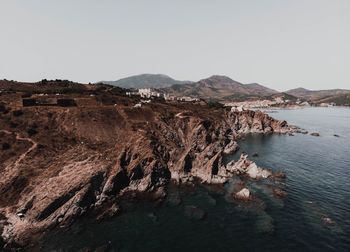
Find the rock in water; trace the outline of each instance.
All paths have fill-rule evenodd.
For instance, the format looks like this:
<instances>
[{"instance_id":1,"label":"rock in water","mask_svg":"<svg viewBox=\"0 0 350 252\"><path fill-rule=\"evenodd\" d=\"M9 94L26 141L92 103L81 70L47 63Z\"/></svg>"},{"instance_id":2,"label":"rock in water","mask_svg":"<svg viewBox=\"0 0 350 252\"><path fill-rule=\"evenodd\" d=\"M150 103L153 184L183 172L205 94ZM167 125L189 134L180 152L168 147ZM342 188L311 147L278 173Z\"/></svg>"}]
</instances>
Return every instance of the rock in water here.
<instances>
[{"instance_id":1,"label":"rock in water","mask_svg":"<svg viewBox=\"0 0 350 252\"><path fill-rule=\"evenodd\" d=\"M320 134L316 132L314 132L309 135L313 136L320 136Z\"/></svg>"},{"instance_id":2,"label":"rock in water","mask_svg":"<svg viewBox=\"0 0 350 252\"><path fill-rule=\"evenodd\" d=\"M269 178L267 177L271 176L271 172L270 172L259 167L254 163L252 163L247 169L247 173L250 177L255 179L262 178Z\"/></svg>"},{"instance_id":3,"label":"rock in water","mask_svg":"<svg viewBox=\"0 0 350 252\"><path fill-rule=\"evenodd\" d=\"M180 197L179 193L174 193L170 195L169 194L168 201L170 204L171 205L176 206L180 205L182 201Z\"/></svg>"},{"instance_id":4,"label":"rock in water","mask_svg":"<svg viewBox=\"0 0 350 252\"><path fill-rule=\"evenodd\" d=\"M279 197L277 198L282 198L286 197L287 193L281 189L277 188L274 188L273 191L274 196Z\"/></svg>"},{"instance_id":5,"label":"rock in water","mask_svg":"<svg viewBox=\"0 0 350 252\"><path fill-rule=\"evenodd\" d=\"M205 211L204 211L196 206L192 205L189 205L185 207L185 214L188 218L197 220L201 220L205 218L206 214Z\"/></svg>"},{"instance_id":6,"label":"rock in water","mask_svg":"<svg viewBox=\"0 0 350 252\"><path fill-rule=\"evenodd\" d=\"M334 224L335 223L331 218L327 217L322 217L322 221L326 224Z\"/></svg>"},{"instance_id":7,"label":"rock in water","mask_svg":"<svg viewBox=\"0 0 350 252\"><path fill-rule=\"evenodd\" d=\"M249 200L250 198L250 192L248 188L244 188L235 194L235 198L242 200Z\"/></svg>"},{"instance_id":8,"label":"rock in water","mask_svg":"<svg viewBox=\"0 0 350 252\"><path fill-rule=\"evenodd\" d=\"M249 160L247 155L246 154L242 154L240 158L237 162L233 161L229 162L226 166L227 173L228 172L240 174L246 174L250 177L255 179L266 178L267 178L273 174L270 171L263 169L257 166L254 162Z\"/></svg>"}]
</instances>

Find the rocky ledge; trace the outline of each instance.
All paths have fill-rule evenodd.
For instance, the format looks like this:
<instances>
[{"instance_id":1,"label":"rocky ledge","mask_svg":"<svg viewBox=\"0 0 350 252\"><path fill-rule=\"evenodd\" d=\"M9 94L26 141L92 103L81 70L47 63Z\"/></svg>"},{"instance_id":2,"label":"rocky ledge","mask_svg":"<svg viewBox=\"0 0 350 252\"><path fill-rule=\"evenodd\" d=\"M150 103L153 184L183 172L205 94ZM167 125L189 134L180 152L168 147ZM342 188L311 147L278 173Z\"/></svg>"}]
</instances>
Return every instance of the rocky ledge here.
<instances>
[{"instance_id":1,"label":"rocky ledge","mask_svg":"<svg viewBox=\"0 0 350 252\"><path fill-rule=\"evenodd\" d=\"M274 175L269 171L258 167L243 154L238 162L224 163L224 157L238 150L237 140L245 134L252 133L291 133L297 131L285 122L276 120L264 113L257 111L232 112L222 107L216 108L204 105L153 102L136 109L128 104L100 105L81 107L41 107L13 108L8 104L2 105L5 109L1 112L0 133L2 152L0 163L1 176L0 183L0 224L2 236L8 247L15 246L27 246L46 229L67 226L80 216L88 214L97 218L116 215L120 209L118 205L120 197L131 192L144 192L156 199L164 198L166 194L166 186L171 179L177 183L191 183L195 180L202 183L213 184L224 183L231 177L237 175L249 176L254 179L265 178ZM242 190L235 196L240 197L250 197L250 191Z\"/></svg>"}]
</instances>

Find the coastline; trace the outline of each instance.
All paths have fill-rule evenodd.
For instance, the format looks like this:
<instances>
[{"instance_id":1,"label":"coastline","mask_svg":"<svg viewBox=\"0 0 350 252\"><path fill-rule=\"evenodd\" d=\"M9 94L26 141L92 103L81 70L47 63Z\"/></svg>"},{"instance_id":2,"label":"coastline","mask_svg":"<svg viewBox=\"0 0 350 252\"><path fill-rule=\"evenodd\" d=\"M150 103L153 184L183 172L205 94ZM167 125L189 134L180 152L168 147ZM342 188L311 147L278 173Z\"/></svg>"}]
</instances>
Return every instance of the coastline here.
<instances>
[{"instance_id":1,"label":"coastline","mask_svg":"<svg viewBox=\"0 0 350 252\"><path fill-rule=\"evenodd\" d=\"M185 114L183 109L173 114L176 115L166 123L156 124L146 131L138 131L137 137L129 138L123 145L114 145L114 151L108 153L104 161L99 158L71 162L66 165L66 170L62 170L58 176L49 178L49 183L43 181L37 190L31 189L30 194L22 194L17 205L1 209L6 219L3 234L8 247L24 246L32 242L31 239L45 230L69 225L76 219L86 214L96 212L95 216L110 217L118 213L119 206L115 204L118 200L119 195L130 193L134 191L151 193L153 199L161 199L166 196L165 185L171 180L186 184L198 179L201 183L214 184L223 184L234 174L252 174L253 180L264 172L244 157L239 166L228 169L223 162L223 156L234 153L238 147L235 140L248 133L268 134L272 133L285 134L294 132L298 129L289 126L285 121L278 121L259 111L228 112L223 109L208 109L204 107L195 107L203 110L202 114L211 119L204 119L191 112L192 108L187 106ZM168 139L162 135L162 128L173 135ZM58 194L50 195L51 187L60 188ZM79 169L85 172L78 176L74 175L73 169ZM179 140L185 145L174 148L168 150L169 146L177 145ZM110 167L105 171L93 168L100 166ZM35 139L40 147L41 137L36 134ZM7 176L13 180L17 175L13 172ZM35 147L32 154L38 154L38 148ZM31 110L26 109L24 113L31 115ZM89 150L90 155L100 155ZM31 162L36 162L36 157L32 156ZM61 113L61 110L51 110L55 113ZM125 108L120 107L117 111L122 112ZM150 105L158 110L158 105ZM169 125L178 130L170 130ZM81 148L84 153L89 149ZM151 111L144 107L145 112ZM77 112L75 108L69 110ZM150 141L145 139L154 139Z\"/></svg>"}]
</instances>

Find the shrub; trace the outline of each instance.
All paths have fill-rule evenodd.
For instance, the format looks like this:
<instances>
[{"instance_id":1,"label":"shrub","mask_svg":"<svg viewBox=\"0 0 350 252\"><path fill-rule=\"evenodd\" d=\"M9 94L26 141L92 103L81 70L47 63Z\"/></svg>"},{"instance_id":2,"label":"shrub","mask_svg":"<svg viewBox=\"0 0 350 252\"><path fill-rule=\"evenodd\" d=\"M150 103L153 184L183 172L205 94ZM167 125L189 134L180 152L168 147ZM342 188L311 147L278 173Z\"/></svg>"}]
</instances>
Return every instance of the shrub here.
<instances>
[{"instance_id":1,"label":"shrub","mask_svg":"<svg viewBox=\"0 0 350 252\"><path fill-rule=\"evenodd\" d=\"M38 131L34 128L29 128L27 131L28 135L31 136L32 136L38 133Z\"/></svg>"},{"instance_id":2,"label":"shrub","mask_svg":"<svg viewBox=\"0 0 350 252\"><path fill-rule=\"evenodd\" d=\"M16 110L14 111L13 112L13 116L17 117L23 115L23 111L21 110Z\"/></svg>"},{"instance_id":3,"label":"shrub","mask_svg":"<svg viewBox=\"0 0 350 252\"><path fill-rule=\"evenodd\" d=\"M2 150L7 150L11 148L11 145L8 143L3 143L2 146Z\"/></svg>"}]
</instances>

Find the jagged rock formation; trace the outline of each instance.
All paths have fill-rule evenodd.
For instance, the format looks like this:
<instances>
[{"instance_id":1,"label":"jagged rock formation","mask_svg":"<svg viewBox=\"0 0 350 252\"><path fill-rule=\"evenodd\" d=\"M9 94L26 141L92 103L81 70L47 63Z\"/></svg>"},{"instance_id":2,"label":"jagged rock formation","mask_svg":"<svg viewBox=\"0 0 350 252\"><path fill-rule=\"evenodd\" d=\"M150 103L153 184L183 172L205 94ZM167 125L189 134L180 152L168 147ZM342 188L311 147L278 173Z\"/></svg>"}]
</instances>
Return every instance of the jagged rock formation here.
<instances>
[{"instance_id":1,"label":"jagged rock formation","mask_svg":"<svg viewBox=\"0 0 350 252\"><path fill-rule=\"evenodd\" d=\"M245 174L254 179L267 178L271 176L272 174L270 171L263 169L259 167L253 162L249 160L247 155L244 154L243 153L238 161L232 161L227 164L223 173L224 174L228 173L226 172L233 173L239 175Z\"/></svg>"},{"instance_id":2,"label":"jagged rock formation","mask_svg":"<svg viewBox=\"0 0 350 252\"><path fill-rule=\"evenodd\" d=\"M119 212L118 201L121 196L133 191L149 193L155 198L163 198L166 193L165 186L172 179L178 183L186 183L197 180L203 183L222 183L235 173L247 173L251 178L268 177L270 173L257 167L243 155L239 164L227 165L223 163L223 157L234 152L238 147L236 142L243 133L287 133L295 130L287 125L286 121L278 121L259 111L232 112L224 108L211 108L201 105L155 102L136 108L116 101L116 105L103 105L84 107L26 107L19 110L6 104L5 112L1 112L0 129L1 142L3 149L0 161L0 168L2 176L0 180L0 212L3 225L2 236L8 244L27 244L45 229L67 225L80 216L87 214L98 217L111 216Z\"/></svg>"}]
</instances>

